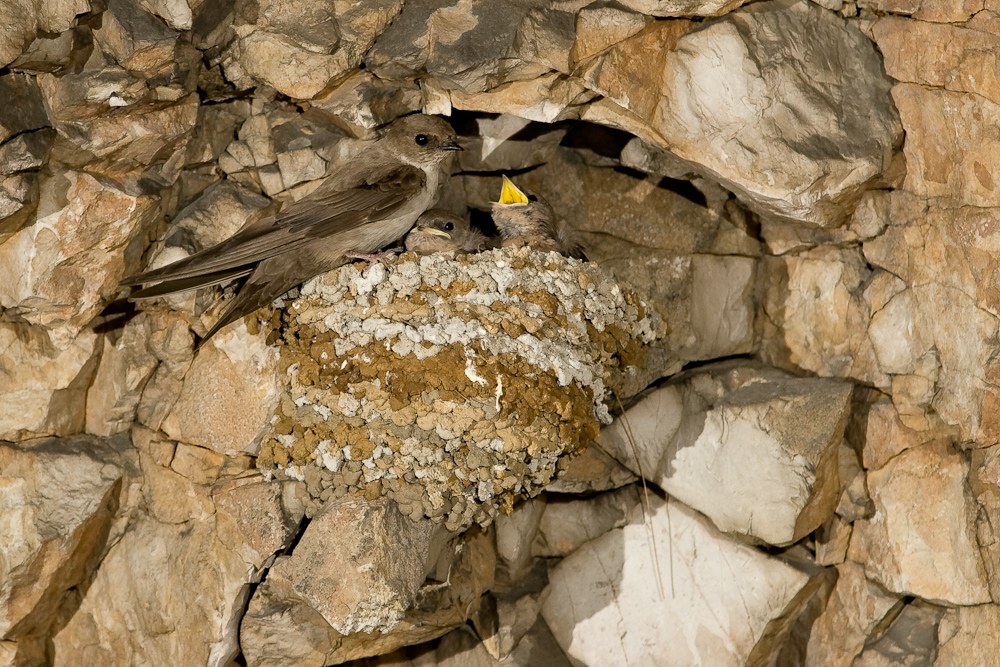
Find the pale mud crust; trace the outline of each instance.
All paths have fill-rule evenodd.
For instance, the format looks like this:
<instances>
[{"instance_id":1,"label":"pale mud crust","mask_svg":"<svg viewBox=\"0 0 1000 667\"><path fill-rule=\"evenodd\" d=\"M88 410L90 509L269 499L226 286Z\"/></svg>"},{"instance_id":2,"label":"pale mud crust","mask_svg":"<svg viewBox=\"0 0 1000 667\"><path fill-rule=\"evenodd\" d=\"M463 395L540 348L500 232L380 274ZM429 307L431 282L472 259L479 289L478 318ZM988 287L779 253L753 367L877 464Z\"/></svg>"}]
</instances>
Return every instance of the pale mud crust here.
<instances>
[{"instance_id":1,"label":"pale mud crust","mask_svg":"<svg viewBox=\"0 0 1000 667\"><path fill-rule=\"evenodd\" d=\"M555 475L560 458L580 450L610 418L604 400L641 363L646 346L666 334L666 322L630 289L617 283L598 265L522 248L510 248L454 258L450 255L402 256L391 273L376 264L364 274L351 264L309 281L271 317L269 340L279 346L285 386L272 434L263 439L257 465L266 472L305 480L315 511L324 501L350 494L391 497L407 515L439 518L455 531L476 523L488 526L500 508L509 511L517 497L533 495Z\"/></svg>"}]
</instances>

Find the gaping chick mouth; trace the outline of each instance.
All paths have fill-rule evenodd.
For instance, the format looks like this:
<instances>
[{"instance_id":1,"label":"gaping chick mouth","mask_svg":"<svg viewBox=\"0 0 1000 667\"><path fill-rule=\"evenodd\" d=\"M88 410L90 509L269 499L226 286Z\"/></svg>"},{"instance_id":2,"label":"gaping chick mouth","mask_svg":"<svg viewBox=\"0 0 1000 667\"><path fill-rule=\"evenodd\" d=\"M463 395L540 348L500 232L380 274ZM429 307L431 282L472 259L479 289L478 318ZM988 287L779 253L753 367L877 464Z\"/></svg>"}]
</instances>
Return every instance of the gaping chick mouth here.
<instances>
[{"instance_id":1,"label":"gaping chick mouth","mask_svg":"<svg viewBox=\"0 0 1000 667\"><path fill-rule=\"evenodd\" d=\"M525 193L515 186L506 175L503 175L503 184L499 200L495 203L505 206L520 204L528 205L529 201Z\"/></svg>"}]
</instances>

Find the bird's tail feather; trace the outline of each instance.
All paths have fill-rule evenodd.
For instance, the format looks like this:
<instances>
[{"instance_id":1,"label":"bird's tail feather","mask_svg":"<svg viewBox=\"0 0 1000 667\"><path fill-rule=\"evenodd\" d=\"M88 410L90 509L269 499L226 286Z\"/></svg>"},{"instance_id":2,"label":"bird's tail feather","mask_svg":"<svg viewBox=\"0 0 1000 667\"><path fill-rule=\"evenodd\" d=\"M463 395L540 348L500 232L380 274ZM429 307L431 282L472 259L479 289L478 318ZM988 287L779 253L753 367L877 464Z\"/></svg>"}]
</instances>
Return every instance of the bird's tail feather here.
<instances>
[{"instance_id":1,"label":"bird's tail feather","mask_svg":"<svg viewBox=\"0 0 1000 667\"><path fill-rule=\"evenodd\" d=\"M253 266L237 268L205 275L169 280L134 291L127 297L131 301L152 298L166 295L219 284L234 279L243 277L252 272Z\"/></svg>"}]
</instances>

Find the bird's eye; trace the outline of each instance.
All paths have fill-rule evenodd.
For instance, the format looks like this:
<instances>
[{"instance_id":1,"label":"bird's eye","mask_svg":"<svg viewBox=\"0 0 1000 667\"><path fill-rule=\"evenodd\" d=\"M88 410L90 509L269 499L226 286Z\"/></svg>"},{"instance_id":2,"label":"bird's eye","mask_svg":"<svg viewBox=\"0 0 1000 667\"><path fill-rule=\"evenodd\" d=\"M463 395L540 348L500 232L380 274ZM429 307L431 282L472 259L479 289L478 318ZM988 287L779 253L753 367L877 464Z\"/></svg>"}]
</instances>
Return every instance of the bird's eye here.
<instances>
[{"instance_id":1,"label":"bird's eye","mask_svg":"<svg viewBox=\"0 0 1000 667\"><path fill-rule=\"evenodd\" d=\"M533 194L528 194L527 197L529 201L534 202L538 201L538 197Z\"/></svg>"},{"instance_id":2,"label":"bird's eye","mask_svg":"<svg viewBox=\"0 0 1000 667\"><path fill-rule=\"evenodd\" d=\"M449 222L444 225L445 232L446 231L450 232L450 231L454 230L454 224L450 222Z\"/></svg>"},{"instance_id":3,"label":"bird's eye","mask_svg":"<svg viewBox=\"0 0 1000 667\"><path fill-rule=\"evenodd\" d=\"M423 134L418 134L415 138L415 143L418 145L423 146L428 143L428 137Z\"/></svg>"}]
</instances>

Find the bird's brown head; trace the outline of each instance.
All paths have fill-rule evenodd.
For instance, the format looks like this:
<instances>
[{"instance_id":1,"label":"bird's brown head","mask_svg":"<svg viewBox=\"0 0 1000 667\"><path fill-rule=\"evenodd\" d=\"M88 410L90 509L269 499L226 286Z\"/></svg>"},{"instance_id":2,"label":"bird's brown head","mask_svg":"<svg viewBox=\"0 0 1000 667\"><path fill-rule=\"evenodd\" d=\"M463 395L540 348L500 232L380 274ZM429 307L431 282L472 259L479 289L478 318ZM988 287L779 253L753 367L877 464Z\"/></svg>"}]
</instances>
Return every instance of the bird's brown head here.
<instances>
[{"instance_id":1,"label":"bird's brown head","mask_svg":"<svg viewBox=\"0 0 1000 667\"><path fill-rule=\"evenodd\" d=\"M422 114L414 114L397 119L387 128L383 141L389 144L388 148L396 155L406 162L418 167L430 167L441 163L455 151L463 150L459 144L457 135L451 126L440 117Z\"/></svg>"}]
</instances>

